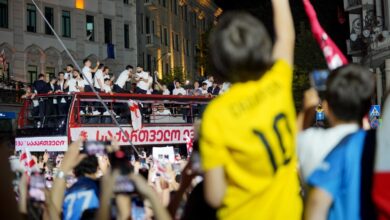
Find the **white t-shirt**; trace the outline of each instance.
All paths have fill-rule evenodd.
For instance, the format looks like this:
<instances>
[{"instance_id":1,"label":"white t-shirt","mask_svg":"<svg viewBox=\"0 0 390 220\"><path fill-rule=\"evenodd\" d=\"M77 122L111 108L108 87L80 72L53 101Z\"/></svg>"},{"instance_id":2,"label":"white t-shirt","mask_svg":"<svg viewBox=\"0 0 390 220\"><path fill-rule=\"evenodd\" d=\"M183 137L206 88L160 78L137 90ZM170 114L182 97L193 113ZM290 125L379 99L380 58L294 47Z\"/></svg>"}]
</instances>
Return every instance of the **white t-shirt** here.
<instances>
[{"instance_id":1,"label":"white t-shirt","mask_svg":"<svg viewBox=\"0 0 390 220\"><path fill-rule=\"evenodd\" d=\"M67 73L69 72L65 72L64 75L64 79L67 80L71 78L72 74L71 72Z\"/></svg>"},{"instance_id":2,"label":"white t-shirt","mask_svg":"<svg viewBox=\"0 0 390 220\"><path fill-rule=\"evenodd\" d=\"M91 68L90 68L86 66L84 66L82 70L83 73L86 78L92 83L93 83L92 71ZM84 79L84 83L85 85L89 85L89 84L86 79Z\"/></svg>"},{"instance_id":3,"label":"white t-shirt","mask_svg":"<svg viewBox=\"0 0 390 220\"><path fill-rule=\"evenodd\" d=\"M179 94L183 95L187 95L186 90L183 88L175 88L173 91L173 95L179 95Z\"/></svg>"},{"instance_id":4,"label":"white t-shirt","mask_svg":"<svg viewBox=\"0 0 390 220\"><path fill-rule=\"evenodd\" d=\"M298 134L298 155L300 167L305 181L317 167L334 148L346 136L359 130L359 126L356 124L344 124L329 129L313 128L308 129Z\"/></svg>"},{"instance_id":5,"label":"white t-shirt","mask_svg":"<svg viewBox=\"0 0 390 220\"><path fill-rule=\"evenodd\" d=\"M163 95L170 95L170 91L167 89L165 89L162 94Z\"/></svg>"},{"instance_id":6,"label":"white t-shirt","mask_svg":"<svg viewBox=\"0 0 390 220\"><path fill-rule=\"evenodd\" d=\"M119 86L119 87L123 89L125 85L129 78L129 70L123 70L125 71L121 72L115 84Z\"/></svg>"},{"instance_id":7,"label":"white t-shirt","mask_svg":"<svg viewBox=\"0 0 390 220\"><path fill-rule=\"evenodd\" d=\"M111 86L105 84L104 83L103 88L106 94L107 93L111 93L112 91Z\"/></svg>"},{"instance_id":8,"label":"white t-shirt","mask_svg":"<svg viewBox=\"0 0 390 220\"><path fill-rule=\"evenodd\" d=\"M148 90L149 88L149 74L146 72L141 72L136 74L141 80L137 83L137 87L138 87L143 90ZM148 81L146 82L143 80L141 79L147 79Z\"/></svg>"},{"instance_id":9,"label":"white t-shirt","mask_svg":"<svg viewBox=\"0 0 390 220\"><path fill-rule=\"evenodd\" d=\"M208 91L203 89L202 87L201 90L201 94L204 95L208 94Z\"/></svg>"},{"instance_id":10,"label":"white t-shirt","mask_svg":"<svg viewBox=\"0 0 390 220\"><path fill-rule=\"evenodd\" d=\"M104 86L104 80L103 71L99 69L100 70L97 70L94 76L94 87L98 88L99 90L100 88L100 86L98 82L98 80L99 78L101 82Z\"/></svg>"},{"instance_id":11,"label":"white t-shirt","mask_svg":"<svg viewBox=\"0 0 390 220\"><path fill-rule=\"evenodd\" d=\"M213 83L208 80L206 80L203 82L207 84L207 88L212 87Z\"/></svg>"},{"instance_id":12,"label":"white t-shirt","mask_svg":"<svg viewBox=\"0 0 390 220\"><path fill-rule=\"evenodd\" d=\"M85 81L81 79L77 80L73 78L69 80L68 83L69 92L80 92L80 90L76 88L76 84L77 85L80 87L85 87Z\"/></svg>"},{"instance_id":13,"label":"white t-shirt","mask_svg":"<svg viewBox=\"0 0 390 220\"><path fill-rule=\"evenodd\" d=\"M156 115L165 115L166 116L171 115L171 113L169 109L165 109L163 110L165 111L161 112L157 110L155 114Z\"/></svg>"}]
</instances>

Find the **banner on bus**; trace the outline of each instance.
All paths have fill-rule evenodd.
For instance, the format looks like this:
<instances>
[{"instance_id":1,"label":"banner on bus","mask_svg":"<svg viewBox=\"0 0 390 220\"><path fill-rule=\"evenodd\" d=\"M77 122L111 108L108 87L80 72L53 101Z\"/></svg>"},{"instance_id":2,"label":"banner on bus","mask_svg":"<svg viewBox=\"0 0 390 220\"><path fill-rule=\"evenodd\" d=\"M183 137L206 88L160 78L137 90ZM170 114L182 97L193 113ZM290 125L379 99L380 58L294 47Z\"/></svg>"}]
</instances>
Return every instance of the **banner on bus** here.
<instances>
[{"instance_id":1,"label":"banner on bus","mask_svg":"<svg viewBox=\"0 0 390 220\"><path fill-rule=\"evenodd\" d=\"M194 137L194 128L191 126L173 126L171 127L145 127L139 130L134 131L131 127L124 127L124 132L126 132L134 145L155 145L178 144L186 144L186 136L190 137ZM71 128L71 137L72 141L77 140L80 136L90 141L107 141L114 138L118 141L120 145L129 145L129 142L125 134L122 133L119 128L115 127L80 127L78 128Z\"/></svg>"},{"instance_id":2,"label":"banner on bus","mask_svg":"<svg viewBox=\"0 0 390 220\"><path fill-rule=\"evenodd\" d=\"M52 137L35 137L17 138L15 139L15 143L16 151L22 150L26 148L28 148L29 151L34 152L38 151L41 152L46 151L46 150L50 152L58 152L67 151L68 147L68 138L65 136L54 136Z\"/></svg>"}]
</instances>

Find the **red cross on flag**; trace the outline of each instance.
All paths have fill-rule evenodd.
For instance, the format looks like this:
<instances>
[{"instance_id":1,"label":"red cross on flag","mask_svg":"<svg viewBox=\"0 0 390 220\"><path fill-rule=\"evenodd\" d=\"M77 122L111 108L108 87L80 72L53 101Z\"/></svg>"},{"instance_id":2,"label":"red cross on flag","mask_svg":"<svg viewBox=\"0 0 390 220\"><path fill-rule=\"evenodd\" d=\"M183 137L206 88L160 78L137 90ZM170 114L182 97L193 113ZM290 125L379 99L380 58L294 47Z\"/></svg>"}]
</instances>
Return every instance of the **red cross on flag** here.
<instances>
[{"instance_id":1,"label":"red cross on flag","mask_svg":"<svg viewBox=\"0 0 390 220\"><path fill-rule=\"evenodd\" d=\"M22 166L28 172L26 173L30 173L34 167L35 167L36 163L33 159L28 149L24 149L21 154L19 160Z\"/></svg>"},{"instance_id":2,"label":"red cross on flag","mask_svg":"<svg viewBox=\"0 0 390 220\"><path fill-rule=\"evenodd\" d=\"M187 154L190 155L192 151L193 147L193 139L191 138L187 135L186 134L185 138L187 150Z\"/></svg>"},{"instance_id":3,"label":"red cross on flag","mask_svg":"<svg viewBox=\"0 0 390 220\"><path fill-rule=\"evenodd\" d=\"M140 110L139 105L136 101L130 100L129 100L128 104L131 115L132 125L134 130L137 130L142 129L142 116Z\"/></svg>"}]
</instances>

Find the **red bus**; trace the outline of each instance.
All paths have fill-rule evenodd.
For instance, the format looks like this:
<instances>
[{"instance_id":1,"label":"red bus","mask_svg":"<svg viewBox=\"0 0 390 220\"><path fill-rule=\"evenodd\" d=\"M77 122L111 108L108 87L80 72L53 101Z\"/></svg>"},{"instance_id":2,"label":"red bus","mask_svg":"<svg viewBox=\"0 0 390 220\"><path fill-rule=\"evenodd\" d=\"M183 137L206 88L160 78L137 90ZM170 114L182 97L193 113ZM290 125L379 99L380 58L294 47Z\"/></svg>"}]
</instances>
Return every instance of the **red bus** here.
<instances>
[{"instance_id":1,"label":"red bus","mask_svg":"<svg viewBox=\"0 0 390 220\"><path fill-rule=\"evenodd\" d=\"M66 151L69 143L82 136L91 141L104 141L115 138L123 146L130 146L129 137L134 146L140 149L157 146L167 146L184 147L188 137L192 138L194 134L193 124L201 115L210 98L197 96L176 96L154 95L116 94L99 94L127 135L122 132L113 122L111 117L98 100L94 93L75 93L73 94L60 94L38 95L33 98L25 99L18 118L18 125L15 142L16 150L22 150L26 148L32 152L40 152L44 151L59 152ZM140 107L143 127L138 130L134 130L131 125L131 115L129 107L129 100L137 101Z\"/></svg>"}]
</instances>

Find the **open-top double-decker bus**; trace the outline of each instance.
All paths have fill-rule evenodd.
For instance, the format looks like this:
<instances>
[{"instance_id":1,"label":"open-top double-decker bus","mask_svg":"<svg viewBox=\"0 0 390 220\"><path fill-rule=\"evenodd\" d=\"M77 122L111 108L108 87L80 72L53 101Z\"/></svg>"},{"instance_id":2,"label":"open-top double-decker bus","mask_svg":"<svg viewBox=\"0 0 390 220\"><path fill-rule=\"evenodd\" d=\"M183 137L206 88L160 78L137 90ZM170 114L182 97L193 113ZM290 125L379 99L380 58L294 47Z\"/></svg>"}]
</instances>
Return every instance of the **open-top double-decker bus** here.
<instances>
[{"instance_id":1,"label":"open-top double-decker bus","mask_svg":"<svg viewBox=\"0 0 390 220\"><path fill-rule=\"evenodd\" d=\"M118 94L100 94L102 98L119 123L126 135L113 122L112 118L93 93L75 93L71 94L60 94L38 95L33 98L25 99L18 118L18 125L15 143L17 151L26 148L30 151L35 152L49 151L54 152L66 151L69 143L76 140L81 136L90 141L103 141L115 139L123 146L131 145L128 139L138 148L173 145L178 146L184 146L188 138L192 138L194 134L193 124L195 120L199 118L210 98L197 96L174 96L152 95ZM130 100L138 102L142 120L142 129L133 130L131 113L132 109L128 104Z\"/></svg>"}]
</instances>

